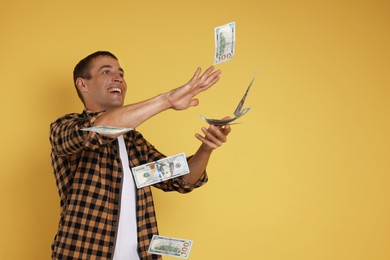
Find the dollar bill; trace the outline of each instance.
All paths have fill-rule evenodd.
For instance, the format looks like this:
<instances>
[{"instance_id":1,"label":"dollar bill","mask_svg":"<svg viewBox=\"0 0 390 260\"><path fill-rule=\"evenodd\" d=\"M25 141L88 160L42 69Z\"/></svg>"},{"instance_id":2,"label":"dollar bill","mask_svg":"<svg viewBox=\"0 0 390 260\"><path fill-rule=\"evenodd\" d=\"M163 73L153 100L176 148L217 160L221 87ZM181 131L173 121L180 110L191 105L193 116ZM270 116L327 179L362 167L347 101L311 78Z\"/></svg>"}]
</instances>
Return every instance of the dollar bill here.
<instances>
[{"instance_id":1,"label":"dollar bill","mask_svg":"<svg viewBox=\"0 0 390 260\"><path fill-rule=\"evenodd\" d=\"M170 256L187 259L189 256L190 252L193 242L190 240L183 239L177 238L173 238L156 235L153 235L151 243L149 247L148 251L150 254L154 254Z\"/></svg>"},{"instance_id":2,"label":"dollar bill","mask_svg":"<svg viewBox=\"0 0 390 260\"><path fill-rule=\"evenodd\" d=\"M84 128L80 130L87 131L91 131L96 132L102 134L111 134L113 135L127 132L133 130L133 128L121 128L109 126L92 126L94 127Z\"/></svg>"},{"instance_id":3,"label":"dollar bill","mask_svg":"<svg viewBox=\"0 0 390 260\"><path fill-rule=\"evenodd\" d=\"M215 28L214 33L215 31L215 49L214 64L216 64L224 62L231 60L234 56L235 52L235 22L231 22L229 23Z\"/></svg>"},{"instance_id":4,"label":"dollar bill","mask_svg":"<svg viewBox=\"0 0 390 260\"><path fill-rule=\"evenodd\" d=\"M157 161L149 163L134 167L131 169L136 183L137 188L141 188L150 185L183 175L189 173L189 169L186 157L184 153L179 154L175 155L161 159Z\"/></svg>"},{"instance_id":5,"label":"dollar bill","mask_svg":"<svg viewBox=\"0 0 390 260\"><path fill-rule=\"evenodd\" d=\"M256 77L256 73L255 73L245 93L238 104L233 114L234 114L234 117L230 119L223 120L217 119L209 119L204 116L205 115L200 115L201 118L209 124L211 125L222 126L229 124L231 124L237 119L241 117L247 113L250 109L251 108L242 108L243 106L249 91Z\"/></svg>"}]
</instances>

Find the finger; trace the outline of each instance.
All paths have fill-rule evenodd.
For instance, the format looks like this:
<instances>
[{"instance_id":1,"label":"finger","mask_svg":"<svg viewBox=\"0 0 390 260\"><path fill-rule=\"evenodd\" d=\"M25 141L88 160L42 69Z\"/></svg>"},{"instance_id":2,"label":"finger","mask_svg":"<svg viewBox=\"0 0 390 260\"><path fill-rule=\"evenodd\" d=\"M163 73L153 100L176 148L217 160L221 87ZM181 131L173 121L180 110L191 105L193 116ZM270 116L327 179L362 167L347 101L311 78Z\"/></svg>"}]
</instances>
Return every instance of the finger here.
<instances>
[{"instance_id":1,"label":"finger","mask_svg":"<svg viewBox=\"0 0 390 260\"><path fill-rule=\"evenodd\" d=\"M216 75L218 76L212 78L206 82L207 88L211 87L213 85L219 81L220 79L219 75Z\"/></svg>"},{"instance_id":2,"label":"finger","mask_svg":"<svg viewBox=\"0 0 390 260\"><path fill-rule=\"evenodd\" d=\"M224 132L224 133L226 136L231 132L231 128L229 124L226 125L222 127L219 128ZM228 120L232 118L230 116L226 116L221 119L223 120Z\"/></svg>"},{"instance_id":3,"label":"finger","mask_svg":"<svg viewBox=\"0 0 390 260\"><path fill-rule=\"evenodd\" d=\"M222 145L226 140L224 136L222 137L216 133L215 132L216 127L214 126L210 126L209 130L204 127L202 127L201 131L205 134L205 138L218 146L218 147ZM210 130L212 131L209 131Z\"/></svg>"},{"instance_id":4,"label":"finger","mask_svg":"<svg viewBox=\"0 0 390 260\"><path fill-rule=\"evenodd\" d=\"M197 132L195 135L196 138L206 145L212 149L215 149L219 147L215 144L211 142L199 134Z\"/></svg>"},{"instance_id":5,"label":"finger","mask_svg":"<svg viewBox=\"0 0 390 260\"><path fill-rule=\"evenodd\" d=\"M207 84L204 85L197 88L195 92L196 94L196 95L208 89L219 81L220 77L215 77L212 81Z\"/></svg>"},{"instance_id":6,"label":"finger","mask_svg":"<svg viewBox=\"0 0 390 260\"><path fill-rule=\"evenodd\" d=\"M190 107L193 107L198 105L199 104L199 100L195 98L196 99L192 99L189 104Z\"/></svg>"},{"instance_id":7,"label":"finger","mask_svg":"<svg viewBox=\"0 0 390 260\"><path fill-rule=\"evenodd\" d=\"M229 135L230 131L231 133L231 129L230 125L226 125L223 129L223 131L225 135L225 136Z\"/></svg>"},{"instance_id":8,"label":"finger","mask_svg":"<svg viewBox=\"0 0 390 260\"><path fill-rule=\"evenodd\" d=\"M206 79L207 79L207 78L212 71L214 70L214 66L210 66L203 74L200 78L202 81Z\"/></svg>"},{"instance_id":9,"label":"finger","mask_svg":"<svg viewBox=\"0 0 390 260\"><path fill-rule=\"evenodd\" d=\"M198 79L201 72L201 68L199 66L191 79L188 83L192 83L196 81Z\"/></svg>"},{"instance_id":10,"label":"finger","mask_svg":"<svg viewBox=\"0 0 390 260\"><path fill-rule=\"evenodd\" d=\"M217 78L219 79L221 72L221 70L218 70L216 71L211 74L203 81L203 85L205 85L209 84Z\"/></svg>"},{"instance_id":11,"label":"finger","mask_svg":"<svg viewBox=\"0 0 390 260\"><path fill-rule=\"evenodd\" d=\"M205 78L202 77L199 82L202 86L205 86L211 84L211 82L213 82L217 77L218 79L221 73L221 70L217 70L210 74Z\"/></svg>"},{"instance_id":12,"label":"finger","mask_svg":"<svg viewBox=\"0 0 390 260\"><path fill-rule=\"evenodd\" d=\"M223 143L225 143L227 140L227 136L230 131L230 127L229 127L226 129L227 126L217 126L211 125L209 128L209 133L210 131L213 135L215 137L220 141Z\"/></svg>"}]
</instances>

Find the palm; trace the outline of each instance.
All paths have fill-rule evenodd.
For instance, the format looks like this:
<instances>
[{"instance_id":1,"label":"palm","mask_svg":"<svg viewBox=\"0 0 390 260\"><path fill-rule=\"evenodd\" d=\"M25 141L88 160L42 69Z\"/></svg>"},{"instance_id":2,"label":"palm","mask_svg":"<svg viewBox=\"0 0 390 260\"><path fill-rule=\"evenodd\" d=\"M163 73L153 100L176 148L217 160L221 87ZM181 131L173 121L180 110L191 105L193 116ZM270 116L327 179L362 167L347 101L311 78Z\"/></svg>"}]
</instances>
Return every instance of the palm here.
<instances>
[{"instance_id":1,"label":"palm","mask_svg":"<svg viewBox=\"0 0 390 260\"><path fill-rule=\"evenodd\" d=\"M219 79L219 75L222 72L218 70L213 73L214 67L211 66L204 72L202 76L199 76L201 72L200 68L197 69L194 75L190 81L181 87L177 88L173 90L168 93L168 101L172 108L176 110L183 110L189 108L189 107L198 105L198 100L194 97L198 94L206 90L216 83Z\"/></svg>"}]
</instances>

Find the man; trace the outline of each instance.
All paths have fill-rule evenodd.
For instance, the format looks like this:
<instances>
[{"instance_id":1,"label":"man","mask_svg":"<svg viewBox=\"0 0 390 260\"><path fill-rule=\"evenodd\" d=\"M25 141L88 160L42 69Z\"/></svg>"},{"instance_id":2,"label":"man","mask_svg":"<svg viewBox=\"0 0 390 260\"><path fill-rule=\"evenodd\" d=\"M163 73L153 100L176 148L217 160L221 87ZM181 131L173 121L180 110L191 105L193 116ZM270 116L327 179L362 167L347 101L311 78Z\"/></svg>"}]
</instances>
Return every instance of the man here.
<instances>
[{"instance_id":1,"label":"man","mask_svg":"<svg viewBox=\"0 0 390 260\"><path fill-rule=\"evenodd\" d=\"M61 202L61 216L57 233L52 245L52 259L113 259L117 260L132 259L162 259L157 255L152 255L147 252L153 234L158 234L151 190L150 186L136 190L130 168L167 157L154 148L139 132L134 130L121 135L105 135L94 132L81 131L82 128L94 126L107 126L135 128L152 117L168 109L181 110L198 105L197 94L208 89L219 80L220 71L210 67L202 75L199 67L190 81L182 86L139 103L123 105L127 89L124 72L115 56L108 52L96 52L86 57L77 64L74 71L74 82L79 96L85 107L83 113L65 115L51 124L50 140L52 147L51 159ZM210 126L209 128L202 127L203 135L194 134L202 143L196 153L187 160L191 173L155 184L154 187L167 191L189 192L207 182L206 167L212 151L223 144L231 130L229 126L223 127Z\"/></svg>"}]
</instances>

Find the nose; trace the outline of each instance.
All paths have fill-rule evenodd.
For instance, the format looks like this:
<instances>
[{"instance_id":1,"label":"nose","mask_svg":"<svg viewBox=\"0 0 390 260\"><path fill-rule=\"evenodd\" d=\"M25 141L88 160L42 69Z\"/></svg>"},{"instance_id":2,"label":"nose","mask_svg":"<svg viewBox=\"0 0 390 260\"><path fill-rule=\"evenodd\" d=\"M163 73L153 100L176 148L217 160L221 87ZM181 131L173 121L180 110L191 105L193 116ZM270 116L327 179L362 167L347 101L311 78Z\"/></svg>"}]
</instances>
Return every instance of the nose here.
<instances>
[{"instance_id":1,"label":"nose","mask_svg":"<svg viewBox=\"0 0 390 260\"><path fill-rule=\"evenodd\" d=\"M123 83L123 79L121 75L122 74L116 73L114 77L113 76L113 81L119 83Z\"/></svg>"},{"instance_id":2,"label":"nose","mask_svg":"<svg viewBox=\"0 0 390 260\"><path fill-rule=\"evenodd\" d=\"M123 82L122 78L115 78L114 81L118 83L123 83Z\"/></svg>"}]
</instances>

